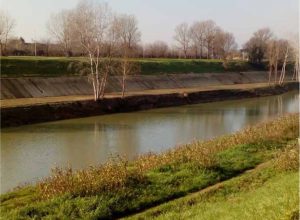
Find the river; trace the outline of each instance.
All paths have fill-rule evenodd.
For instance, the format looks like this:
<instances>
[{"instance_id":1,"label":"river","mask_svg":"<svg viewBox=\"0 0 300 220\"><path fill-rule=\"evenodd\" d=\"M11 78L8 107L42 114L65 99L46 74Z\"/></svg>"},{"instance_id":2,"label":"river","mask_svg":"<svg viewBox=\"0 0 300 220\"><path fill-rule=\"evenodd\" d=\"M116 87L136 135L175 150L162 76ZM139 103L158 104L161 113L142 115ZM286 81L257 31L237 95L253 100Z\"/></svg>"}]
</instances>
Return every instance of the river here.
<instances>
[{"instance_id":1,"label":"river","mask_svg":"<svg viewBox=\"0 0 300 220\"><path fill-rule=\"evenodd\" d=\"M116 114L68 120L3 129L1 131L1 194L16 186L34 182L43 177L49 175L51 168L56 166L63 167L70 166L75 169L79 169L102 163L109 157L116 154L125 155L130 159L141 153L150 152L160 152L180 144L186 143L196 140L204 140L226 134L235 132L247 126L285 114L299 111L299 96L297 91L277 96L200 104L158 109L137 112Z\"/></svg>"}]
</instances>

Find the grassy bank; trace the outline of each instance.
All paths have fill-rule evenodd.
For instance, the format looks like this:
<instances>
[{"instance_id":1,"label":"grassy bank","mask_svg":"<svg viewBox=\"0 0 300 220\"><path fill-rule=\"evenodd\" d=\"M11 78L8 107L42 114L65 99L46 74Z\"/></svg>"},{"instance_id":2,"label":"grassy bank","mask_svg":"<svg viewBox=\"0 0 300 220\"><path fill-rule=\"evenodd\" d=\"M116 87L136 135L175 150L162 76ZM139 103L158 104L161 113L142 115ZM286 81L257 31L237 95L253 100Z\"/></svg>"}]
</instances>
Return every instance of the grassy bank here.
<instances>
[{"instance_id":1,"label":"grassy bank","mask_svg":"<svg viewBox=\"0 0 300 220\"><path fill-rule=\"evenodd\" d=\"M84 75L89 71L87 59L85 58L45 57L1 57L1 63L2 77L14 76L50 76L73 75ZM246 62L242 61L233 61L228 63L225 68L221 60L204 60L196 59L198 60L191 59L187 60L183 59L132 59L132 62L140 63L141 69L140 74L151 74L174 73L188 73L192 72L196 73L215 72L237 71L241 71L258 70Z\"/></svg>"},{"instance_id":2,"label":"grassy bank","mask_svg":"<svg viewBox=\"0 0 300 220\"><path fill-rule=\"evenodd\" d=\"M131 162L126 161L120 158L116 158L103 165L76 172L69 169L55 169L53 175L45 179L36 186L24 188L1 196L1 213L5 219L24 218L73 219L77 218L94 219L105 219L124 216L132 213L139 212L147 208L164 203L172 199L185 196L192 192L195 192L222 181L234 177L267 161L274 161L270 167L270 175L262 181L257 177L258 182L264 182L272 178L284 179L279 175L294 175L294 171L298 165L298 156L292 153L298 150L295 140L299 134L298 115L290 115L268 123L258 125L232 135L221 137L207 142L196 142L173 149L161 154L150 154L144 155ZM237 190L241 188L236 182L231 183ZM226 194L230 195L235 191L225 190ZM226 208L226 201L218 201ZM292 208L288 207L286 211L290 213ZM196 209L191 212L197 215ZM261 190L268 190L268 186ZM254 185L253 189L258 188ZM215 205L212 201L211 206ZM164 213L168 214L166 209Z\"/></svg>"},{"instance_id":3,"label":"grassy bank","mask_svg":"<svg viewBox=\"0 0 300 220\"><path fill-rule=\"evenodd\" d=\"M293 220L299 219L299 199L298 195L299 175L297 168L293 170L284 171L276 169L276 166L272 166L275 160L269 163L255 169L238 177L231 179L213 187L208 190L204 190L164 204L133 216L126 218L131 220L140 219L138 220L155 219L161 220L170 219L196 219L200 220L231 219L240 219L251 220L255 219L268 220L280 219Z\"/></svg>"}]
</instances>

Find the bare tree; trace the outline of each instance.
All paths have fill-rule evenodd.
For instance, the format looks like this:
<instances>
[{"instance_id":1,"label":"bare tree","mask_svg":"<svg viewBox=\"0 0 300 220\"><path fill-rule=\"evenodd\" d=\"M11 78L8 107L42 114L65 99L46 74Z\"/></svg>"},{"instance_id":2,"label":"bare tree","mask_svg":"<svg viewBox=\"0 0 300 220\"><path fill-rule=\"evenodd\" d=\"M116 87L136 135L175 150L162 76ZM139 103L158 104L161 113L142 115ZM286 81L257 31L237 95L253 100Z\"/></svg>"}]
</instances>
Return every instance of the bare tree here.
<instances>
[{"instance_id":1,"label":"bare tree","mask_svg":"<svg viewBox=\"0 0 300 220\"><path fill-rule=\"evenodd\" d=\"M184 58L187 58L188 51L190 46L190 34L189 27L187 23L183 23L179 25L178 25L175 30L175 34L174 39L178 42L179 46L179 47L183 53L184 54Z\"/></svg>"},{"instance_id":2,"label":"bare tree","mask_svg":"<svg viewBox=\"0 0 300 220\"><path fill-rule=\"evenodd\" d=\"M299 70L300 66L299 62L299 58L296 58L295 60L293 74L292 80L300 81L299 74Z\"/></svg>"},{"instance_id":3,"label":"bare tree","mask_svg":"<svg viewBox=\"0 0 300 220\"><path fill-rule=\"evenodd\" d=\"M283 62L282 67L282 68L279 80L279 85L282 85L283 84L286 73L286 67L288 59L288 58L290 51L290 46L288 42L289 41L282 41L281 44L281 54Z\"/></svg>"},{"instance_id":4,"label":"bare tree","mask_svg":"<svg viewBox=\"0 0 300 220\"><path fill-rule=\"evenodd\" d=\"M75 9L72 13L72 31L74 31L73 37L75 37L74 41L77 41L84 49L89 59L90 65L90 79L92 83L93 87L94 95L94 99L97 100L104 97L105 86L108 76L112 69L112 48L114 44L111 39L107 39L109 27L111 16L111 12L107 5L98 3L94 1L81 0ZM107 59L100 59L101 51L102 53L105 49L109 52L105 54Z\"/></svg>"},{"instance_id":5,"label":"bare tree","mask_svg":"<svg viewBox=\"0 0 300 220\"><path fill-rule=\"evenodd\" d=\"M276 84L277 80L278 70L279 50L279 47L278 40L274 39L273 39L269 41L268 46L268 50L267 55L268 53L269 69L269 85L271 82L271 78L274 72L275 82Z\"/></svg>"},{"instance_id":6,"label":"bare tree","mask_svg":"<svg viewBox=\"0 0 300 220\"><path fill-rule=\"evenodd\" d=\"M244 49L248 52L249 56L249 58L252 63L261 64L264 58L266 57L267 53L267 49L269 40L271 39L273 35L270 29L268 28L263 28L254 33L253 35L248 42L244 45Z\"/></svg>"},{"instance_id":7,"label":"bare tree","mask_svg":"<svg viewBox=\"0 0 300 220\"><path fill-rule=\"evenodd\" d=\"M291 49L290 50L290 45L288 41L283 39L270 39L268 43L268 47L267 56L269 63L269 84L271 81L272 76L274 73L274 83L279 83L277 84L282 85L283 82L285 77L286 70L286 66ZM278 74L278 65L282 66L281 73L279 78L277 82Z\"/></svg>"},{"instance_id":8,"label":"bare tree","mask_svg":"<svg viewBox=\"0 0 300 220\"><path fill-rule=\"evenodd\" d=\"M0 50L0 55L5 55L6 53L6 48L8 39L12 32L15 26L15 21L10 15L5 12L1 10L0 13Z\"/></svg>"},{"instance_id":9,"label":"bare tree","mask_svg":"<svg viewBox=\"0 0 300 220\"><path fill-rule=\"evenodd\" d=\"M132 51L137 45L137 44L140 40L141 34L138 28L138 23L136 18L132 15L127 15L126 14L118 16L118 19L117 19L120 25L120 31L119 29L120 34L121 42L123 46L126 50L123 51L125 52Z\"/></svg>"},{"instance_id":10,"label":"bare tree","mask_svg":"<svg viewBox=\"0 0 300 220\"><path fill-rule=\"evenodd\" d=\"M49 31L51 35L55 38L60 45L62 45L63 50L66 56L71 56L71 49L72 29L72 23L71 25L72 20L71 11L65 10L64 10L60 12L51 16L47 24L48 31Z\"/></svg>"},{"instance_id":11,"label":"bare tree","mask_svg":"<svg viewBox=\"0 0 300 220\"><path fill-rule=\"evenodd\" d=\"M214 21L210 20L208 20L203 22L204 30L204 34L205 44L207 51L207 59L209 59L211 57L213 49L213 44L215 36L217 29L217 27Z\"/></svg>"},{"instance_id":12,"label":"bare tree","mask_svg":"<svg viewBox=\"0 0 300 220\"><path fill-rule=\"evenodd\" d=\"M193 48L195 49L195 53L196 59L199 51L200 51L200 58L204 57L203 56L203 51L205 40L205 22L194 22L190 28L190 37L193 44Z\"/></svg>"},{"instance_id":13,"label":"bare tree","mask_svg":"<svg viewBox=\"0 0 300 220\"><path fill-rule=\"evenodd\" d=\"M290 58L291 56L291 63L292 63L294 67L293 69L293 73L292 80L300 81L299 80L299 58L300 60L299 53L299 33L295 34L292 34L290 37L289 42L292 52Z\"/></svg>"},{"instance_id":14,"label":"bare tree","mask_svg":"<svg viewBox=\"0 0 300 220\"><path fill-rule=\"evenodd\" d=\"M117 17L114 19L113 29L116 28L120 41L120 45L122 49L122 56L120 64L121 68L122 76L122 99L125 95L126 85L126 76L137 71L137 64L129 60L132 56L133 57L135 49L137 48L137 45L140 40L140 38L141 34L138 28L138 26L136 18L132 15L121 15Z\"/></svg>"},{"instance_id":15,"label":"bare tree","mask_svg":"<svg viewBox=\"0 0 300 220\"><path fill-rule=\"evenodd\" d=\"M166 43L162 41L156 41L154 42L149 44L145 46L145 53L146 57L156 58L165 57L166 57L169 51L169 47L168 47L167 43Z\"/></svg>"},{"instance_id":16,"label":"bare tree","mask_svg":"<svg viewBox=\"0 0 300 220\"><path fill-rule=\"evenodd\" d=\"M232 33L226 32L220 29L217 29L215 35L213 45L214 43L214 52L221 58L226 62L227 59L229 55L233 53L237 48L237 44L235 40L234 36Z\"/></svg>"}]
</instances>

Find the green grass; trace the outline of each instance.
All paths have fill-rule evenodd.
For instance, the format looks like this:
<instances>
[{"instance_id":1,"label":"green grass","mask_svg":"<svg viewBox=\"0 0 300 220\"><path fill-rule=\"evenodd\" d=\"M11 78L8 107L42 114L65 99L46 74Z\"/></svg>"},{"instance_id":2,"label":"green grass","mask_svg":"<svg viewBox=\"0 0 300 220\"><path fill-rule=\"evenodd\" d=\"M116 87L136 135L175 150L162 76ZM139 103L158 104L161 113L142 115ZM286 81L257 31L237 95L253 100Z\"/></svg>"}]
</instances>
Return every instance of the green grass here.
<instances>
[{"instance_id":1,"label":"green grass","mask_svg":"<svg viewBox=\"0 0 300 220\"><path fill-rule=\"evenodd\" d=\"M73 75L84 75L89 71L87 59L83 57L70 58L60 57L21 57L1 57L1 71L2 77L17 76L50 76ZM153 74L176 73L200 73L215 72L238 71L258 70L245 61L230 61L226 67L223 66L223 62L219 60L182 59L132 59L132 62L135 62L139 64L141 68L140 74Z\"/></svg>"},{"instance_id":2,"label":"green grass","mask_svg":"<svg viewBox=\"0 0 300 220\"><path fill-rule=\"evenodd\" d=\"M299 199L298 194L299 175L298 172L280 172L269 166L265 168L256 170L225 182L224 184L209 191L193 194L174 201L169 202L142 213L128 218L132 220L137 219L141 220L146 219L156 219L160 220L169 219L184 219L211 220L220 219L224 220L247 219L251 220L255 219L260 220L265 220L284 219L288 220L297 219Z\"/></svg>"},{"instance_id":3,"label":"green grass","mask_svg":"<svg viewBox=\"0 0 300 220\"><path fill-rule=\"evenodd\" d=\"M18 76L50 76L73 75L78 75L83 74L88 65L85 60L85 58L67 58L53 57L47 58L49 57L1 57L1 77Z\"/></svg>"},{"instance_id":4,"label":"green grass","mask_svg":"<svg viewBox=\"0 0 300 220\"><path fill-rule=\"evenodd\" d=\"M5 194L0 197L1 205L1 214L4 219L26 219L30 218L41 219L104 219L120 217L142 211L147 208L167 202L172 199L182 197L222 181L236 176L247 170L251 169L262 163L272 160L284 151L288 145L296 146L295 141L299 130L298 115L291 115L278 120L247 129L245 131L206 142L187 145L175 150L157 156L158 161L149 156L135 162L129 163L127 168L125 163L120 163L120 167L113 166L94 168L84 173L72 173L65 174L60 171L43 183L46 188L32 187L25 188ZM138 173L135 169L141 163L147 167L142 173ZM262 180L254 178L250 181L261 183L267 181L267 176ZM189 151L192 155L206 153L205 156L189 158ZM274 173L287 173L292 171L274 171ZM226 194L236 193L232 190L225 190ZM293 157L279 157L286 161ZM123 175L120 182L114 180ZM202 162L209 157L209 162ZM242 188L235 184L236 189ZM148 160L151 164L145 164ZM49 193L49 197L43 197ZM284 154L289 154L289 150ZM105 179L105 175L110 179Z\"/></svg>"}]
</instances>

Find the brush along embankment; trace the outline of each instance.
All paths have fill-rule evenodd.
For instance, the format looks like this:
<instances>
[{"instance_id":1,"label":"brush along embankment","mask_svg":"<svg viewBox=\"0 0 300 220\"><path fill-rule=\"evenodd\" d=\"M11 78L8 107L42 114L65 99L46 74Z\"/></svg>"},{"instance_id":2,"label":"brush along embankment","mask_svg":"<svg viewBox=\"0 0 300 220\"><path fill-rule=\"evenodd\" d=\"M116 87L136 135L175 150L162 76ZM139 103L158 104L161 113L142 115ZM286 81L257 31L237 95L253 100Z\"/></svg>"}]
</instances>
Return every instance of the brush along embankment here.
<instances>
[{"instance_id":1,"label":"brush along embankment","mask_svg":"<svg viewBox=\"0 0 300 220\"><path fill-rule=\"evenodd\" d=\"M295 177L295 170L298 166L298 149L295 142L299 132L299 114L292 114L279 119L248 128L238 133L203 142L197 142L177 147L161 154L149 154L140 156L136 160L129 162L121 158L116 158L100 166L80 171L74 171L70 169L54 169L53 175L41 181L35 186L23 188L1 196L1 215L6 219L24 218L73 219L107 219L125 216L140 211L205 188L227 179L234 177L265 162L270 161L270 172L264 175L260 174L248 177L246 173L244 180L232 182L227 191L221 191L220 194L233 195L244 187L247 196L246 188L255 189L257 185L271 184L273 176L277 183L269 189L277 189L278 184L285 184L284 193L286 188L294 189ZM295 213L294 201L289 205L282 198L278 204L285 204L284 208L287 214ZM203 197L204 201L213 202L208 195ZM268 185L261 190L268 191ZM288 191L287 193L298 193Z\"/></svg>"},{"instance_id":2,"label":"brush along embankment","mask_svg":"<svg viewBox=\"0 0 300 220\"><path fill-rule=\"evenodd\" d=\"M45 57L14 56L10 57L1 57L1 63L2 77L13 77L36 76L50 76L83 75L89 72L89 62L87 58L81 57L74 57L70 58L60 57ZM153 75L165 73L187 73L191 72L198 73L216 72L237 71L252 71L263 70L263 68L257 68L245 61L229 61L225 67L222 60L188 59L152 59L131 59L131 61L141 66L140 74L149 75Z\"/></svg>"}]
</instances>

